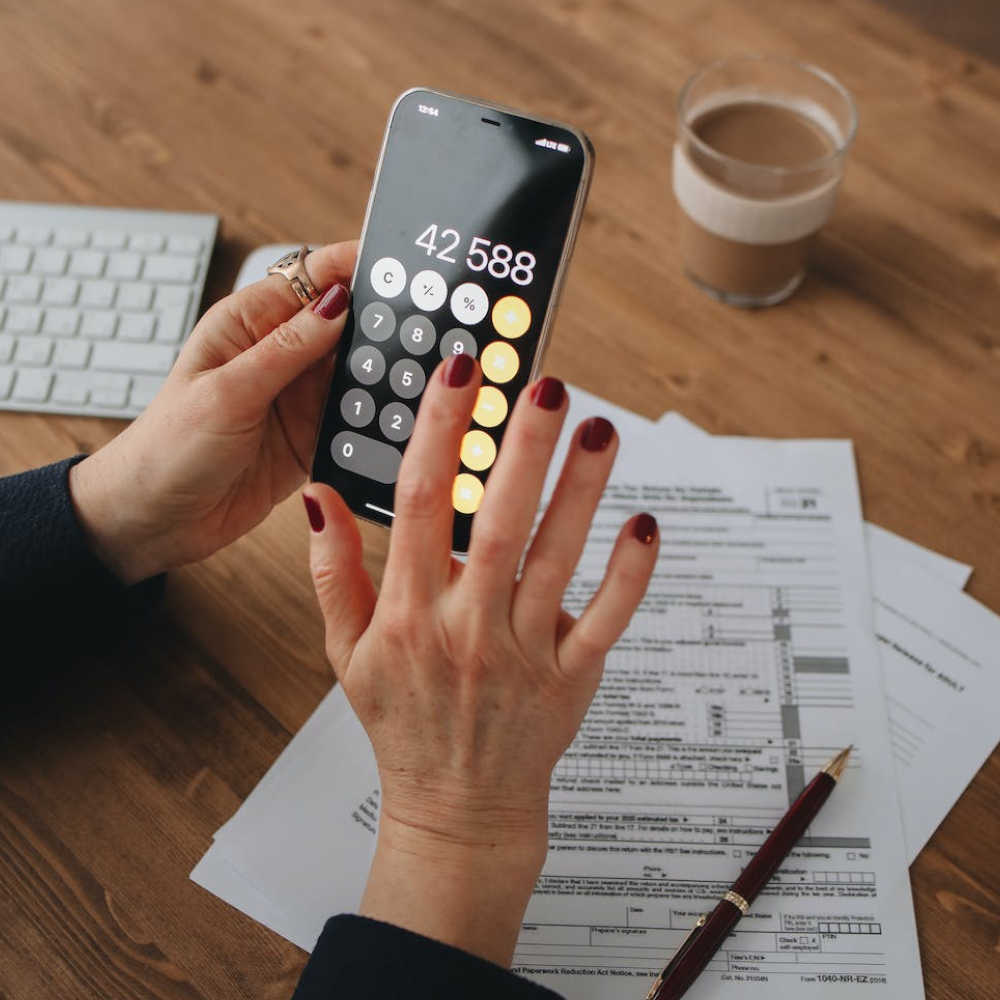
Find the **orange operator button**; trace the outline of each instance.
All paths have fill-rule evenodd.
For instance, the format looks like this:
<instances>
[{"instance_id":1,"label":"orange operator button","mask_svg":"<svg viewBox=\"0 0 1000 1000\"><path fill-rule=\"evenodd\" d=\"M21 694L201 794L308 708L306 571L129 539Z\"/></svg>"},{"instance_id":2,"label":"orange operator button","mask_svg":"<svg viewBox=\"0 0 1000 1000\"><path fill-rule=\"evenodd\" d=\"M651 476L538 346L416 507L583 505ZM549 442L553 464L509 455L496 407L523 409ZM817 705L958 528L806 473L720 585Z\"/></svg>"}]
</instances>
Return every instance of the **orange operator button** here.
<instances>
[{"instance_id":1,"label":"orange operator button","mask_svg":"<svg viewBox=\"0 0 1000 1000\"><path fill-rule=\"evenodd\" d=\"M490 467L495 460L497 453L496 445L493 440L486 432L479 430L471 430L463 436L460 452L462 462L469 468L475 471L482 471Z\"/></svg>"},{"instance_id":2,"label":"orange operator button","mask_svg":"<svg viewBox=\"0 0 1000 1000\"><path fill-rule=\"evenodd\" d=\"M501 298L496 302L492 311L492 321L495 329L502 336L509 339L515 339L521 337L529 328L531 321L531 312L526 302L518 296L510 295Z\"/></svg>"},{"instance_id":3,"label":"orange operator button","mask_svg":"<svg viewBox=\"0 0 1000 1000\"><path fill-rule=\"evenodd\" d=\"M472 416L474 421L482 427L495 427L502 423L508 414L508 404L506 398L501 391L492 386L482 386L479 391L475 407Z\"/></svg>"},{"instance_id":4,"label":"orange operator button","mask_svg":"<svg viewBox=\"0 0 1000 1000\"><path fill-rule=\"evenodd\" d=\"M494 341L484 348L481 358L481 367L483 372L488 379L496 383L505 383L513 379L519 369L519 361L517 353L511 345L503 341Z\"/></svg>"},{"instance_id":5,"label":"orange operator button","mask_svg":"<svg viewBox=\"0 0 1000 1000\"><path fill-rule=\"evenodd\" d=\"M474 514L480 505L484 492L484 487L481 481L470 473L460 473L454 480L452 497L454 510L464 514Z\"/></svg>"}]
</instances>

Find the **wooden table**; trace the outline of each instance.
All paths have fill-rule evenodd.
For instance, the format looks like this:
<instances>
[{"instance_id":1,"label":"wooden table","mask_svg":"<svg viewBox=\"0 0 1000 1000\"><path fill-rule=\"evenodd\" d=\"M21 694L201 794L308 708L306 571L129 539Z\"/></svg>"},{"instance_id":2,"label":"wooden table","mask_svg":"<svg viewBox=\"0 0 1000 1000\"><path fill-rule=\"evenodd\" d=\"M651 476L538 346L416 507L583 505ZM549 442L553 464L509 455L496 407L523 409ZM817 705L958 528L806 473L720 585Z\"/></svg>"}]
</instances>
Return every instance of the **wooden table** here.
<instances>
[{"instance_id":1,"label":"wooden table","mask_svg":"<svg viewBox=\"0 0 1000 1000\"><path fill-rule=\"evenodd\" d=\"M346 238L358 233L387 110L397 92L417 83L473 94L577 123L590 133L598 151L597 171L547 370L653 417L674 407L714 432L854 438L868 518L977 567L969 592L1000 610L1000 353L998 267L1000 244L1000 66L925 33L919 24L866 0L731 0L475 3L464 0L325 4L319 1L173 0L169 3L34 1L0 11L0 197L210 211L222 216L222 237L210 275L209 300L227 292L242 256L264 241ZM187 877L217 828L236 808L331 684L306 567L306 521L294 496L253 533L205 563L174 573L153 629L107 657L81 662L34 715L5 717L0 774L0 998L278 998L290 995L305 954L194 885ZM837 74L859 99L862 124L836 217L820 241L813 274L792 302L767 312L739 312L710 302L680 275L668 168L675 93L691 71L717 56L743 50L777 51L819 63ZM911 869L928 997L969 999L997 996L1000 928L1000 754L994 754ZM8 473L102 445L121 428L117 422L1 413L0 472ZM386 536L365 528L369 566L379 572Z\"/></svg>"}]
</instances>

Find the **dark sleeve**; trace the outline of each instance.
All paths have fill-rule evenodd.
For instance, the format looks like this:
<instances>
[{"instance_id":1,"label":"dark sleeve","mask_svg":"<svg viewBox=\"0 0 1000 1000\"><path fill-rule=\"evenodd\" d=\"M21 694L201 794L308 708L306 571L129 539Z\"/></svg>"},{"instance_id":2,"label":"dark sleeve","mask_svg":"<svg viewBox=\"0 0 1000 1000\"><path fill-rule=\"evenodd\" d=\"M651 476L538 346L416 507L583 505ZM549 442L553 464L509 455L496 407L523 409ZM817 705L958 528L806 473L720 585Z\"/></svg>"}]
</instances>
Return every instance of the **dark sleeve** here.
<instances>
[{"instance_id":1,"label":"dark sleeve","mask_svg":"<svg viewBox=\"0 0 1000 1000\"><path fill-rule=\"evenodd\" d=\"M560 1000L559 995L488 961L458 949L390 924L359 916L339 915L328 920L299 982L293 1000L418 1000Z\"/></svg>"},{"instance_id":2,"label":"dark sleeve","mask_svg":"<svg viewBox=\"0 0 1000 1000\"><path fill-rule=\"evenodd\" d=\"M162 593L164 577L156 577L132 587L125 587L100 561L90 549L69 495L69 469L86 456L80 455L55 464L0 479L0 622L3 628L5 649L26 645L36 652L54 651L71 640L76 648L99 644L127 621L143 613Z\"/></svg>"}]
</instances>

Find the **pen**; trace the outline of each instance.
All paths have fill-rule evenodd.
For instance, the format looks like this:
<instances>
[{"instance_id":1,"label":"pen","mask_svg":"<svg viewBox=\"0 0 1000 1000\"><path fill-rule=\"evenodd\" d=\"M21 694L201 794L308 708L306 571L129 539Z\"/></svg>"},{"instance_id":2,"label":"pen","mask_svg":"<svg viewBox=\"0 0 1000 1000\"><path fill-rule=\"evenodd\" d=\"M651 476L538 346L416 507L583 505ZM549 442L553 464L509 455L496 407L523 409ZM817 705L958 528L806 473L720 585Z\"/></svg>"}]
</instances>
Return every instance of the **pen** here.
<instances>
[{"instance_id":1,"label":"pen","mask_svg":"<svg viewBox=\"0 0 1000 1000\"><path fill-rule=\"evenodd\" d=\"M673 957L657 978L645 1000L676 1000L683 996L714 955L739 919L743 915L814 819L836 785L845 767L852 747L848 746L832 758L816 775L795 800L736 881L710 913L700 917Z\"/></svg>"}]
</instances>

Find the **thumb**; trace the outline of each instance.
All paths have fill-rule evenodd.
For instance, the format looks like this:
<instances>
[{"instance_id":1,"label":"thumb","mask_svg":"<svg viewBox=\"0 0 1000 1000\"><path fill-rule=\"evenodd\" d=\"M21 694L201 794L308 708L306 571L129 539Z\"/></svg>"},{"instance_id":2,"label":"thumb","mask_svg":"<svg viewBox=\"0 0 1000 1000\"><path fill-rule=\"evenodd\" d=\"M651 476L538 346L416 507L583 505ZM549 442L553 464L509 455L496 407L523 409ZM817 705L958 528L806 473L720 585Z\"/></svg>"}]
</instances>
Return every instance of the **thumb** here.
<instances>
[{"instance_id":1,"label":"thumb","mask_svg":"<svg viewBox=\"0 0 1000 1000\"><path fill-rule=\"evenodd\" d=\"M353 648L371 620L376 598L374 586L363 565L361 536L354 517L340 496L327 485L311 482L304 490L303 495L310 526L310 565L313 582L326 629L326 652L338 680L342 682Z\"/></svg>"},{"instance_id":2,"label":"thumb","mask_svg":"<svg viewBox=\"0 0 1000 1000\"><path fill-rule=\"evenodd\" d=\"M225 364L218 373L226 381L228 390L249 402L269 404L284 388L316 362L333 351L339 341L345 324L349 294L345 285L335 284L317 301L303 308L289 319L281 323L255 344Z\"/></svg>"}]
</instances>

